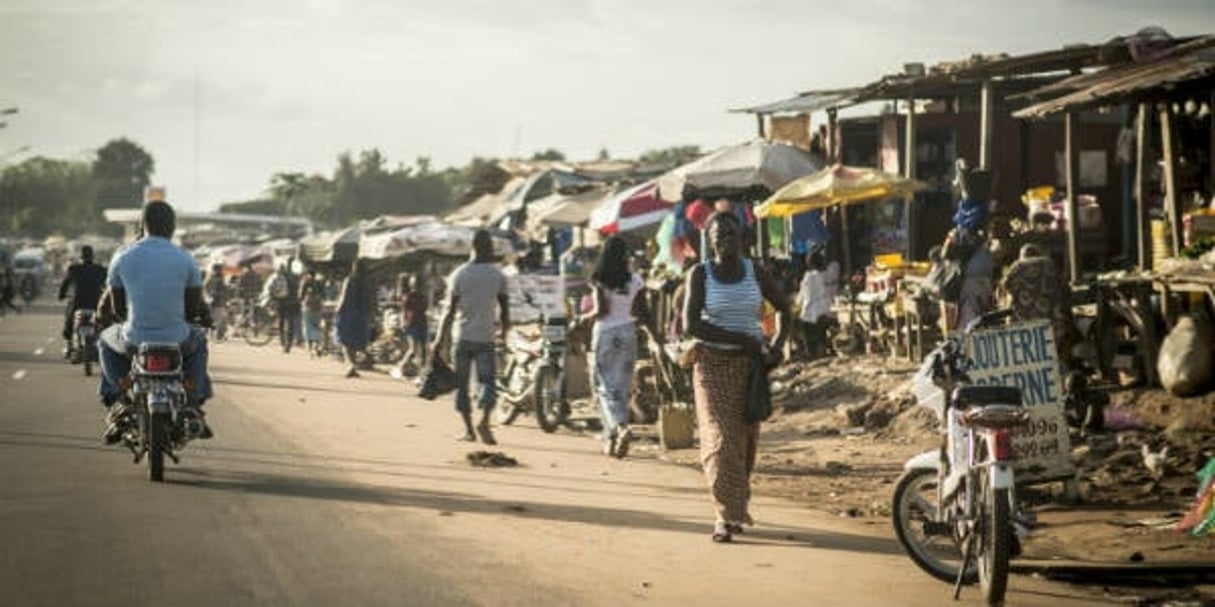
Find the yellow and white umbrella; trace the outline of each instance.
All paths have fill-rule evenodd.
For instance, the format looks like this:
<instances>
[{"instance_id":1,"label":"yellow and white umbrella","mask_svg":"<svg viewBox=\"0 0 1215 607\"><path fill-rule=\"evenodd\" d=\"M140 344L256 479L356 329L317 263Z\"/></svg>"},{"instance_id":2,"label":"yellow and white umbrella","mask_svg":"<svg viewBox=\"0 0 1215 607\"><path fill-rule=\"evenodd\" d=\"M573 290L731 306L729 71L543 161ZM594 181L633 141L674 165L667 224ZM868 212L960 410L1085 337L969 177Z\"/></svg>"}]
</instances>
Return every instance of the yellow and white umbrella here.
<instances>
[{"instance_id":1,"label":"yellow and white umbrella","mask_svg":"<svg viewBox=\"0 0 1215 607\"><path fill-rule=\"evenodd\" d=\"M755 209L756 215L762 218L791 216L814 210L872 200L911 196L915 192L926 187L922 182L879 171L871 168L850 167L837 164L789 183L781 188Z\"/></svg>"}]
</instances>

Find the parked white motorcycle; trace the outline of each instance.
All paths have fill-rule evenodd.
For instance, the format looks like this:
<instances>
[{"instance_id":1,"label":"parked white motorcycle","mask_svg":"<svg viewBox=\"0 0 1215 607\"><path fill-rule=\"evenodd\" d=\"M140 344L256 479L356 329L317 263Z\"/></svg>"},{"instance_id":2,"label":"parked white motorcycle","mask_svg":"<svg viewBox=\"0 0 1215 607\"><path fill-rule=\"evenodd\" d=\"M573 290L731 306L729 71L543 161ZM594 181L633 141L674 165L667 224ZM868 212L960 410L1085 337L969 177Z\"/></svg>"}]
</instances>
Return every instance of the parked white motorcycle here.
<instances>
[{"instance_id":1,"label":"parked white motorcycle","mask_svg":"<svg viewBox=\"0 0 1215 607\"><path fill-rule=\"evenodd\" d=\"M941 421L942 447L910 458L894 492L892 518L898 540L914 563L933 577L955 584L954 599L958 598L962 584L979 583L986 603L1001 604L1006 590L1010 558L1020 550L1012 519L1016 508L1013 438L1014 429L1028 420L1028 413L1022 406L1022 392L1016 387L971 385L966 374L971 362L964 351L964 338L950 337L928 355L912 383L919 405L932 409ZM999 323L1009 315L1007 311L996 311L974 321L964 333Z\"/></svg>"}]
</instances>

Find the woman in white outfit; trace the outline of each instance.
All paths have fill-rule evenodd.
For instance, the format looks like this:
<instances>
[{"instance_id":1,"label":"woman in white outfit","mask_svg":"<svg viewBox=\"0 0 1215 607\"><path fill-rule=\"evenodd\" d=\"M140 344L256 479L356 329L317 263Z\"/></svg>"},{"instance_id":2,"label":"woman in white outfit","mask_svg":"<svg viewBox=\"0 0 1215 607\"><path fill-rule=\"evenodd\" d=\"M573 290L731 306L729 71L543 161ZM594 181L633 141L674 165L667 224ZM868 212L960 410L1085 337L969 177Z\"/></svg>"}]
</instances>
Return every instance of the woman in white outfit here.
<instances>
[{"instance_id":1,"label":"woman in white outfit","mask_svg":"<svg viewBox=\"0 0 1215 607\"><path fill-rule=\"evenodd\" d=\"M637 297L643 286L641 278L630 270L626 242L617 235L605 241L603 251L592 277L592 286L594 295L592 347L594 362L593 383L604 425L605 454L619 458L626 457L632 436L628 427L629 415L629 401L638 346L635 319L644 314L644 298Z\"/></svg>"}]
</instances>

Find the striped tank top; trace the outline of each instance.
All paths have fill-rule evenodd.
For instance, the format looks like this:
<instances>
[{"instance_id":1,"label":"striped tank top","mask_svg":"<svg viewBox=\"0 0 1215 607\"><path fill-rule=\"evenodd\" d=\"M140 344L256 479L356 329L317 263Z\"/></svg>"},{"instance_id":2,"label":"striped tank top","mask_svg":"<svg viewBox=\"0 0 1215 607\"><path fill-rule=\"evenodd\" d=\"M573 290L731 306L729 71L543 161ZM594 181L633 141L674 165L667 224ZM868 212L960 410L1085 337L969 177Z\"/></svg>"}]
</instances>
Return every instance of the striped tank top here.
<instances>
[{"instance_id":1,"label":"striped tank top","mask_svg":"<svg viewBox=\"0 0 1215 607\"><path fill-rule=\"evenodd\" d=\"M705 262L705 300L701 317L705 321L719 328L761 339L763 338L760 321L763 302L761 291L751 260L743 259L744 274L741 280L733 283L722 282L715 277L711 260ZM739 349L737 345L706 342L706 345L721 349Z\"/></svg>"}]
</instances>

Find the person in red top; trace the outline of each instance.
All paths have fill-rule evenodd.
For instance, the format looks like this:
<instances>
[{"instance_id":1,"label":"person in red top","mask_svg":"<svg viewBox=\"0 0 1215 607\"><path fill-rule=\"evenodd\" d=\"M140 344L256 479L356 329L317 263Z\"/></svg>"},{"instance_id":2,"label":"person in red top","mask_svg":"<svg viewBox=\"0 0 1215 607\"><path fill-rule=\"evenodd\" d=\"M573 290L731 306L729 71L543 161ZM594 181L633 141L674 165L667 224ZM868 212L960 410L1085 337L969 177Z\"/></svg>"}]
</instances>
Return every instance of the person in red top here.
<instances>
[{"instance_id":1,"label":"person in red top","mask_svg":"<svg viewBox=\"0 0 1215 607\"><path fill-rule=\"evenodd\" d=\"M408 367L412 364L418 369L426 364L426 352L428 340L428 303L425 290L421 288L419 278L415 275L402 274L399 278L397 288L403 328L407 342L408 348L398 365L399 370L404 376Z\"/></svg>"}]
</instances>

